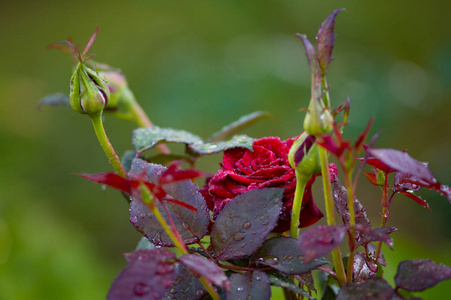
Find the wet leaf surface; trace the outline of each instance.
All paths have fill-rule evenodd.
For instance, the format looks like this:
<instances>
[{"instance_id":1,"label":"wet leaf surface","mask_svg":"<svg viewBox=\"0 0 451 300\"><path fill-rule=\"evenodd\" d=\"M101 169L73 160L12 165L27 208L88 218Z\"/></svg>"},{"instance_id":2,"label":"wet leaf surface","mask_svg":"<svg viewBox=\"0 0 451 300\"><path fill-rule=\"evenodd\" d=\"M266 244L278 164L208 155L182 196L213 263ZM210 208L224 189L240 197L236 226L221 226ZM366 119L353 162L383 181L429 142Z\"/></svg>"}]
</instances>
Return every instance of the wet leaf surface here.
<instances>
[{"instance_id":1,"label":"wet leaf surface","mask_svg":"<svg viewBox=\"0 0 451 300\"><path fill-rule=\"evenodd\" d=\"M155 147L159 143L163 141L167 142L182 143L188 144L203 143L202 138L189 132L183 130L179 130L168 128L162 128L155 126L151 128L140 128L133 131L132 141L135 148L138 152L149 149Z\"/></svg>"},{"instance_id":2,"label":"wet leaf surface","mask_svg":"<svg viewBox=\"0 0 451 300\"><path fill-rule=\"evenodd\" d=\"M180 257L179 260L191 270L200 275L208 279L210 282L224 290L228 290L230 287L230 283L225 273L214 263L206 258L196 254L188 254Z\"/></svg>"},{"instance_id":3,"label":"wet leaf surface","mask_svg":"<svg viewBox=\"0 0 451 300\"><path fill-rule=\"evenodd\" d=\"M320 226L312 227L308 229L302 233L299 239L298 246L301 253L304 257L304 262L308 263L314 260L331 252L335 248L339 246L343 240L346 234L346 228L342 225L338 225L336 226Z\"/></svg>"},{"instance_id":4,"label":"wet leaf surface","mask_svg":"<svg viewBox=\"0 0 451 300\"><path fill-rule=\"evenodd\" d=\"M271 285L281 287L289 290L295 293L303 296L309 299L315 299L314 297L310 296L307 292L302 289L296 284L287 276L281 273L272 272L269 274L269 280Z\"/></svg>"},{"instance_id":5,"label":"wet leaf surface","mask_svg":"<svg viewBox=\"0 0 451 300\"><path fill-rule=\"evenodd\" d=\"M320 265L326 264L329 262L323 257L316 259L309 263L305 263L303 256L300 255L298 245L298 240L293 238L285 237L276 237L265 241L262 247L253 255L252 262L257 264L261 264L269 266L282 272L290 275L306 273Z\"/></svg>"},{"instance_id":6,"label":"wet leaf surface","mask_svg":"<svg viewBox=\"0 0 451 300\"><path fill-rule=\"evenodd\" d=\"M200 299L209 293L205 289L202 284L196 276L189 270L187 266L181 263L177 263L175 267L175 272L176 276L172 286L163 298L165 300L170 300L174 299L181 300L185 300Z\"/></svg>"},{"instance_id":7,"label":"wet leaf surface","mask_svg":"<svg viewBox=\"0 0 451 300\"><path fill-rule=\"evenodd\" d=\"M201 155L205 155L217 153L230 149L239 147L248 149L253 152L253 146L254 139L249 137L245 135L235 135L231 139L227 141L223 141L212 143L197 143L189 145L189 149L196 154Z\"/></svg>"},{"instance_id":8,"label":"wet leaf surface","mask_svg":"<svg viewBox=\"0 0 451 300\"><path fill-rule=\"evenodd\" d=\"M218 259L222 260L226 260L234 258L240 258L248 256L255 252L263 243L268 235L275 226L278 220L280 211L282 207L282 201L283 189L271 188L266 188L262 189L256 189L237 196L225 206L216 219L211 232L211 239L213 247Z\"/></svg>"},{"instance_id":9,"label":"wet leaf surface","mask_svg":"<svg viewBox=\"0 0 451 300\"><path fill-rule=\"evenodd\" d=\"M271 291L269 279L267 275L263 271L256 270L245 274L235 273L230 276L231 286L230 291L226 295L226 300L240 300L257 299L261 300L270 299L271 295Z\"/></svg>"},{"instance_id":10,"label":"wet leaf surface","mask_svg":"<svg viewBox=\"0 0 451 300\"><path fill-rule=\"evenodd\" d=\"M340 290L335 300L359 300L363 299L374 300L384 300L391 299L394 294L394 289L382 278L374 278L361 283L348 283L343 286Z\"/></svg>"}]
</instances>

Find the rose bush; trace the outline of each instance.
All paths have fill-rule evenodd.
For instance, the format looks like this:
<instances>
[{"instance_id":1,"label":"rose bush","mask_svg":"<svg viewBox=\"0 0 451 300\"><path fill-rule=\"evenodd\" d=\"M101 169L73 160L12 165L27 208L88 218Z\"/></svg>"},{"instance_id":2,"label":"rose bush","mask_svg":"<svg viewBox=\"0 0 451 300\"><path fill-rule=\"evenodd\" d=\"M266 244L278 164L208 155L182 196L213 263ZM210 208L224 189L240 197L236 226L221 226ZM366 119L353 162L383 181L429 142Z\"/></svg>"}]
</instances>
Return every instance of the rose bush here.
<instances>
[{"instance_id":1,"label":"rose bush","mask_svg":"<svg viewBox=\"0 0 451 300\"><path fill-rule=\"evenodd\" d=\"M283 232L289 230L290 226L291 213L296 185L296 179L294 170L290 165L288 161L288 153L293 143L294 139L289 139L285 141L281 141L279 137L265 137L255 141L253 145L253 151L243 148L234 148L224 152L223 160L221 165L221 169L208 181L206 186L202 189L202 193L206 199L208 207L213 211L215 218L227 203L237 196L251 190L273 187L280 188L285 188L282 201L283 205L277 226L272 230L275 232ZM300 228L306 227L315 223L323 217L322 213L316 205L313 200L311 188L316 176L314 175L309 181L304 192L304 198L300 218Z\"/></svg>"}]
</instances>

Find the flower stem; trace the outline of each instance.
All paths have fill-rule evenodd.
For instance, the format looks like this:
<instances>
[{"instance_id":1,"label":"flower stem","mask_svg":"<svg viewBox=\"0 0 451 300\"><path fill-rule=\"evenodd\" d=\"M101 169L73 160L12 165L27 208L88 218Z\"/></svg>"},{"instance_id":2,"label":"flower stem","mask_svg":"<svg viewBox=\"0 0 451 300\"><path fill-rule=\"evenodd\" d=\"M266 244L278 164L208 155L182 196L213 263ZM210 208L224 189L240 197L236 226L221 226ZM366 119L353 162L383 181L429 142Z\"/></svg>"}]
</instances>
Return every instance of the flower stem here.
<instances>
[{"instance_id":1,"label":"flower stem","mask_svg":"<svg viewBox=\"0 0 451 300\"><path fill-rule=\"evenodd\" d=\"M298 238L298 228L300 223L299 218L303 200L304 192L308 179L297 171L295 171L296 177L296 188L293 203L291 221L290 232L290 236L294 238Z\"/></svg>"},{"instance_id":2,"label":"flower stem","mask_svg":"<svg viewBox=\"0 0 451 300\"><path fill-rule=\"evenodd\" d=\"M319 152L321 164L321 169L323 184L325 203L327 219L327 224L330 226L336 225L336 221L335 217L331 183L330 179L329 166L327 152L323 147L319 147ZM332 252L333 261L336 273L339 280L340 287L346 282L346 277L339 247L336 247Z\"/></svg>"},{"instance_id":3,"label":"flower stem","mask_svg":"<svg viewBox=\"0 0 451 300\"><path fill-rule=\"evenodd\" d=\"M345 182L347 191L348 201L348 208L350 216L350 220L349 220L351 228L348 235L349 239L349 255L347 267L347 282L352 282L353 268L355 249L355 213L354 192L352 182L352 169L350 170L346 170Z\"/></svg>"},{"instance_id":4,"label":"flower stem","mask_svg":"<svg viewBox=\"0 0 451 300\"><path fill-rule=\"evenodd\" d=\"M387 176L385 176L383 191L382 198L382 207L381 226L379 227L384 227L386 223L388 216L388 208L389 204L388 197L388 189ZM376 263L379 257L382 245L382 241L379 241L375 255L375 259Z\"/></svg>"},{"instance_id":5,"label":"flower stem","mask_svg":"<svg viewBox=\"0 0 451 300\"><path fill-rule=\"evenodd\" d=\"M155 216L166 233L179 251L184 255L189 254L185 244L176 236L180 236L178 233L176 228L174 227L172 231L166 221L163 217L153 201L153 197L149 190L145 185L141 185L141 190L142 200ZM220 300L221 298L211 284L207 279L203 277L199 277L200 282L201 282L210 295L214 300ZM175 231L178 234L174 234Z\"/></svg>"},{"instance_id":6,"label":"flower stem","mask_svg":"<svg viewBox=\"0 0 451 300\"><path fill-rule=\"evenodd\" d=\"M89 115L93 125L97 138L105 153L110 162L117 173L122 177L126 177L127 173L124 168L120 161L119 157L118 157L105 132L102 120L102 112L97 113Z\"/></svg>"}]
</instances>

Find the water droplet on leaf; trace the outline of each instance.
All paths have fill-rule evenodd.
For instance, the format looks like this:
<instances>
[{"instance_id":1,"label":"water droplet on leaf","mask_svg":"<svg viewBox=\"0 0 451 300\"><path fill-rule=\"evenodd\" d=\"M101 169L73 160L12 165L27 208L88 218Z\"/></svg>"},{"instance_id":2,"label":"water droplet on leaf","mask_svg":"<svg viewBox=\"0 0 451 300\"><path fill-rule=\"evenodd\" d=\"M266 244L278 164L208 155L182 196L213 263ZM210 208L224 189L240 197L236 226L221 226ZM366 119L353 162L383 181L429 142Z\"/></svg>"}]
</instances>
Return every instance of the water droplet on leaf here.
<instances>
[{"instance_id":1,"label":"water droplet on leaf","mask_svg":"<svg viewBox=\"0 0 451 300\"><path fill-rule=\"evenodd\" d=\"M233 238L235 241L239 241L244 239L246 235L245 233L239 232L236 234L235 234Z\"/></svg>"},{"instance_id":2,"label":"water droplet on leaf","mask_svg":"<svg viewBox=\"0 0 451 300\"><path fill-rule=\"evenodd\" d=\"M144 283L140 282L134 285L133 290L134 294L138 296L142 296L147 294L150 292L151 288L150 286Z\"/></svg>"},{"instance_id":3,"label":"water droplet on leaf","mask_svg":"<svg viewBox=\"0 0 451 300\"><path fill-rule=\"evenodd\" d=\"M250 222L246 222L243 224L243 228L246 229L250 228L251 227L251 223Z\"/></svg>"}]
</instances>

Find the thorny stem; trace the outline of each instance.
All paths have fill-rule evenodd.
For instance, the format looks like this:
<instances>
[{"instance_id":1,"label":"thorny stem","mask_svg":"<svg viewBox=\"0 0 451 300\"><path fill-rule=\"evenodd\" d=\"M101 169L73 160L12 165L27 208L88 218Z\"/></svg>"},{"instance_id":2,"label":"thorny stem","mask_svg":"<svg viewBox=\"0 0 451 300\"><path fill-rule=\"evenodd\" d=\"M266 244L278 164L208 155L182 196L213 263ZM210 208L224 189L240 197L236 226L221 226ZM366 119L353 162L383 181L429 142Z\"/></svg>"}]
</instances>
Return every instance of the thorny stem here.
<instances>
[{"instance_id":1,"label":"thorny stem","mask_svg":"<svg viewBox=\"0 0 451 300\"><path fill-rule=\"evenodd\" d=\"M319 150L321 165L321 169L323 184L325 203L327 219L327 223L329 226L336 225L336 221L335 217L333 200L331 183L330 179L329 166L327 152L324 148L320 146ZM336 247L332 252L333 261L337 276L340 287L346 282L346 277L339 247Z\"/></svg>"},{"instance_id":2,"label":"thorny stem","mask_svg":"<svg viewBox=\"0 0 451 300\"><path fill-rule=\"evenodd\" d=\"M174 233L177 232L176 227L173 228L174 232L169 228L169 226L154 203L153 202L153 198L149 190L145 185L141 185L141 190L142 200L155 216L164 230L176 247L183 255L188 254L188 251L185 244L178 239ZM221 298L209 281L205 278L200 276L199 279L210 295L214 300L220 300ZM176 235L180 236L179 234Z\"/></svg>"},{"instance_id":3,"label":"thorny stem","mask_svg":"<svg viewBox=\"0 0 451 300\"><path fill-rule=\"evenodd\" d=\"M352 282L353 264L354 260L355 248L355 228L354 230L355 222L355 213L354 196L354 192L352 182L352 169L350 170L346 170L345 182L347 191L348 201L348 208L350 215L350 220L349 220L351 228L348 235L349 239L349 250L350 250L347 268L347 282Z\"/></svg>"},{"instance_id":4,"label":"thorny stem","mask_svg":"<svg viewBox=\"0 0 451 300\"><path fill-rule=\"evenodd\" d=\"M304 192L306 185L309 179L302 175L296 170L295 172L296 176L296 188L293 203L291 220L290 231L290 236L294 238L298 238L298 228L300 223L299 218L303 200Z\"/></svg>"},{"instance_id":5,"label":"thorny stem","mask_svg":"<svg viewBox=\"0 0 451 300\"><path fill-rule=\"evenodd\" d=\"M102 112L98 112L100 113L89 115L92 122L97 138L107 157L109 161L112 165L115 170L120 176L126 178L127 174L121 162L109 140L104 129L102 118Z\"/></svg>"},{"instance_id":6,"label":"thorny stem","mask_svg":"<svg viewBox=\"0 0 451 300\"><path fill-rule=\"evenodd\" d=\"M384 227L386 223L388 216L388 208L389 204L388 197L388 189L387 176L385 176L383 191L382 196L382 207L381 226L379 227ZM382 245L382 241L379 241L375 255L375 259L376 263L379 257Z\"/></svg>"}]
</instances>

